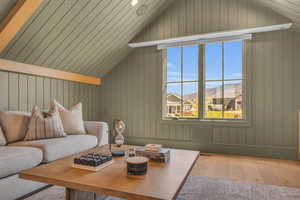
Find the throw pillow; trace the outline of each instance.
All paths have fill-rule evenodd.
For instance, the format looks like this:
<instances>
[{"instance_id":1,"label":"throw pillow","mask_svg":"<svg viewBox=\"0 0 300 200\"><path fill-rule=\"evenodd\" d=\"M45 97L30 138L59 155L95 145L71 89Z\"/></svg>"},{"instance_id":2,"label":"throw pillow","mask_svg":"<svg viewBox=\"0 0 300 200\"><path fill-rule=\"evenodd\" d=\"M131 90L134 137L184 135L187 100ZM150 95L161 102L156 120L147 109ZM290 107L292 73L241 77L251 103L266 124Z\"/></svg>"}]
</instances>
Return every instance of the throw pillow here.
<instances>
[{"instance_id":1,"label":"throw pillow","mask_svg":"<svg viewBox=\"0 0 300 200\"><path fill-rule=\"evenodd\" d=\"M7 143L6 139L3 132L1 126L0 129L0 146L5 146Z\"/></svg>"},{"instance_id":2,"label":"throw pillow","mask_svg":"<svg viewBox=\"0 0 300 200\"><path fill-rule=\"evenodd\" d=\"M7 112L0 112L0 120L1 126L5 136L6 136L7 143L10 143L18 141L23 140L25 136L27 127L30 120L30 113L20 112L9 111Z\"/></svg>"},{"instance_id":3,"label":"throw pillow","mask_svg":"<svg viewBox=\"0 0 300 200\"><path fill-rule=\"evenodd\" d=\"M64 137L66 136L63 127L59 114L58 110L54 108L49 110L51 111L47 112L41 112L37 106L35 106L32 111L32 115L29 124L26 134L25 140L34 140L51 138Z\"/></svg>"},{"instance_id":4,"label":"throw pillow","mask_svg":"<svg viewBox=\"0 0 300 200\"><path fill-rule=\"evenodd\" d=\"M82 103L79 103L74 106L69 110L68 110L65 108L55 100L54 100L52 104L53 107L57 107L58 110L60 115L65 132L65 133L70 134L85 134L86 132L85 130L84 123L82 115Z\"/></svg>"}]
</instances>

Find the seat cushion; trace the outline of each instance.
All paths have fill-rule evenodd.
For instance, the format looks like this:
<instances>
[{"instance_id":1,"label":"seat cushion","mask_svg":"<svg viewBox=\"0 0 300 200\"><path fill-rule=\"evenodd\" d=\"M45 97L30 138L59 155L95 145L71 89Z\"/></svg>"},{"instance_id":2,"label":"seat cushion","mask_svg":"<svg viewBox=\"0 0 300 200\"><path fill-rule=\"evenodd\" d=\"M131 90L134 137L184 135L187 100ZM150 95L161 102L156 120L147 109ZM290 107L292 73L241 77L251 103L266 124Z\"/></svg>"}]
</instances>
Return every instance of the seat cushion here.
<instances>
[{"instance_id":1,"label":"seat cushion","mask_svg":"<svg viewBox=\"0 0 300 200\"><path fill-rule=\"evenodd\" d=\"M43 162L45 163L69 156L92 148L96 146L97 144L97 137L92 135L69 135L63 138L43 139L44 140L23 141L19 142L10 144L10 145L17 146L26 146L38 148L42 150L43 152Z\"/></svg>"},{"instance_id":2,"label":"seat cushion","mask_svg":"<svg viewBox=\"0 0 300 200\"><path fill-rule=\"evenodd\" d=\"M0 199L3 200L15 200L21 197L37 190L46 186L48 185L38 182L30 181L23 179L19 178L19 175L17 174L15 175L0 179Z\"/></svg>"},{"instance_id":3,"label":"seat cushion","mask_svg":"<svg viewBox=\"0 0 300 200\"><path fill-rule=\"evenodd\" d=\"M38 165L42 162L42 151L36 148L28 147L24 147L4 146L0 146L0 178L1 178L18 173L23 170L29 169Z\"/></svg>"}]
</instances>

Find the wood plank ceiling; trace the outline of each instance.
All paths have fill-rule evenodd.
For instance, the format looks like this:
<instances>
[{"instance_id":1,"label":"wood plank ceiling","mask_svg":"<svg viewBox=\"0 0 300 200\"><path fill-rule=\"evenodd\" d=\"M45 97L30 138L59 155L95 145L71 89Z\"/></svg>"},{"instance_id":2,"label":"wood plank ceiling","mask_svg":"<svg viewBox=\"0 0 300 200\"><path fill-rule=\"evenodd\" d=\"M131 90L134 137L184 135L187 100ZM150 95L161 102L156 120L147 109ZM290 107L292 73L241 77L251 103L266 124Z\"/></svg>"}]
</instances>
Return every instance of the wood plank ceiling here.
<instances>
[{"instance_id":1,"label":"wood plank ceiling","mask_svg":"<svg viewBox=\"0 0 300 200\"><path fill-rule=\"evenodd\" d=\"M276 12L288 18L293 22L294 22L294 28L298 31L300 31L300 0L255 0L257 1L263 5L272 9Z\"/></svg>"},{"instance_id":2,"label":"wood plank ceiling","mask_svg":"<svg viewBox=\"0 0 300 200\"><path fill-rule=\"evenodd\" d=\"M1 58L42 66L83 74L102 76L121 60L131 51L126 44L156 16L174 0L140 0L136 6L131 6L131 0L45 0L40 7L6 48L0 55ZM0 21L5 15L7 11L13 6L12 2L17 0L1 0L0 7Z\"/></svg>"},{"instance_id":3,"label":"wood plank ceiling","mask_svg":"<svg viewBox=\"0 0 300 200\"><path fill-rule=\"evenodd\" d=\"M16 4L17 0L1 0L0 5L0 22L2 22L2 21L6 16L9 12L14 6Z\"/></svg>"},{"instance_id":4,"label":"wood plank ceiling","mask_svg":"<svg viewBox=\"0 0 300 200\"><path fill-rule=\"evenodd\" d=\"M40 7L3 52L0 53L0 58L8 59L25 63L48 67L83 74L98 76L103 76L125 57L129 54L132 49L128 48L127 43L131 40L164 9L175 0L139 0L139 3L133 7L130 0L45 0ZM286 16L294 22L297 29L300 30L300 4L299 0L255 0L263 5L271 8L282 15ZM0 7L0 19L1 21L12 7L13 7L17 0L1 0Z\"/></svg>"}]
</instances>

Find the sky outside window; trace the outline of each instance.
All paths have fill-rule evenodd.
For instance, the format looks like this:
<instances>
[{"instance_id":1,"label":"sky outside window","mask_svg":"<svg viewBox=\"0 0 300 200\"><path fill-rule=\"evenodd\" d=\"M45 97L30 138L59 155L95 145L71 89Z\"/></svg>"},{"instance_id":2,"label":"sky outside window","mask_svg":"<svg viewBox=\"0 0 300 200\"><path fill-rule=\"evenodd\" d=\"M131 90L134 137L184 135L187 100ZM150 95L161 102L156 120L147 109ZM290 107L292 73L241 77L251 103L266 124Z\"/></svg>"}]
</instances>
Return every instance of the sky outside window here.
<instances>
[{"instance_id":1,"label":"sky outside window","mask_svg":"<svg viewBox=\"0 0 300 200\"><path fill-rule=\"evenodd\" d=\"M235 41L231 42L224 42L224 79L242 79L242 47L243 49L242 41ZM205 62L205 74L206 80L222 80L222 43L214 43L212 44L207 44L205 48L206 61ZM199 53L198 50L198 46L189 46L183 48L183 75L184 81L198 80L198 57ZM167 65L167 81L170 82L176 81L181 82L181 71L180 67L181 63L181 56L180 47L178 48L168 48L167 51L168 64ZM192 89L191 87L186 93L190 93L197 92L197 88ZM179 90L172 89L172 92L180 94ZM213 87L213 84L210 84L210 87ZM217 82L214 86L218 86Z\"/></svg>"},{"instance_id":2,"label":"sky outside window","mask_svg":"<svg viewBox=\"0 0 300 200\"><path fill-rule=\"evenodd\" d=\"M242 60L243 54L242 56L243 50L243 48L242 41L234 41L232 42L225 42L224 45L224 79L242 79Z\"/></svg>"},{"instance_id":3,"label":"sky outside window","mask_svg":"<svg viewBox=\"0 0 300 200\"><path fill-rule=\"evenodd\" d=\"M167 82L181 81L181 48L168 48L167 53Z\"/></svg>"}]
</instances>

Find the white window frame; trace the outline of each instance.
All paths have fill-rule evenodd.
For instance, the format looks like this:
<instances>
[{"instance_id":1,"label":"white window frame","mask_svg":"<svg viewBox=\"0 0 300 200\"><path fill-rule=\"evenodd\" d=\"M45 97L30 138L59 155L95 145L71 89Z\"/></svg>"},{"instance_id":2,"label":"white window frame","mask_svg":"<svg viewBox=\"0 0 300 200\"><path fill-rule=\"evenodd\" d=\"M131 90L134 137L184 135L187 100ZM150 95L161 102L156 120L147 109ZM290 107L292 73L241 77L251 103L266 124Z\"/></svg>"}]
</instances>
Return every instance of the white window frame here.
<instances>
[{"instance_id":1,"label":"white window frame","mask_svg":"<svg viewBox=\"0 0 300 200\"><path fill-rule=\"evenodd\" d=\"M181 115L183 114L184 105L183 92L183 87L184 83L197 83L199 88L201 78L200 80L199 74L198 76L198 80L186 81L183 80L183 47L176 47L181 49L180 54L181 54L180 65L181 74L180 81L172 81L168 82L167 79L167 66L164 67L165 69L163 81L163 88L165 88L163 98L164 98L163 109L163 114L162 112L163 118L170 119L174 119L171 117L165 117L166 110L167 110L166 102L167 96L166 98L167 93L166 91L168 83L169 84L180 84L181 90L181 95L180 93L181 101ZM192 118L184 117L182 116L179 118L177 119L199 119L199 115L198 113L198 117ZM167 57L168 56L164 56L165 61ZM200 98L199 95L199 91L198 94L198 99ZM166 50L164 50L165 52L166 55ZM198 58L200 55L199 53ZM198 68L199 70L199 65ZM198 108L199 110L199 105ZM166 60L165 62L167 62ZM199 50L200 52L200 49Z\"/></svg>"},{"instance_id":2,"label":"white window frame","mask_svg":"<svg viewBox=\"0 0 300 200\"><path fill-rule=\"evenodd\" d=\"M243 97L242 106L242 118L238 119L230 118L205 118L204 114L205 110L205 48L205 44L193 44L199 46L198 67L198 103L199 101L198 110L198 118L184 118L182 117L178 118L166 117L166 99L167 91L166 93L167 79L167 49L162 49L163 64L162 83L162 104L161 106L162 110L161 114L163 123L182 123L186 124L190 123L195 124L211 125L232 126L247 126L247 127L251 125L250 117L251 115L250 110L250 101L251 99L249 95L250 91L248 84L250 77L250 73L247 72L246 47L247 41L243 40L243 56L242 60L243 64L242 69L242 79L238 79L242 81L242 99ZM222 43L222 68L224 68L224 42L228 42L228 40L224 41L212 42L213 43ZM222 87L224 87L224 70L222 70L222 83ZM232 80L237 80L236 78Z\"/></svg>"}]
</instances>

